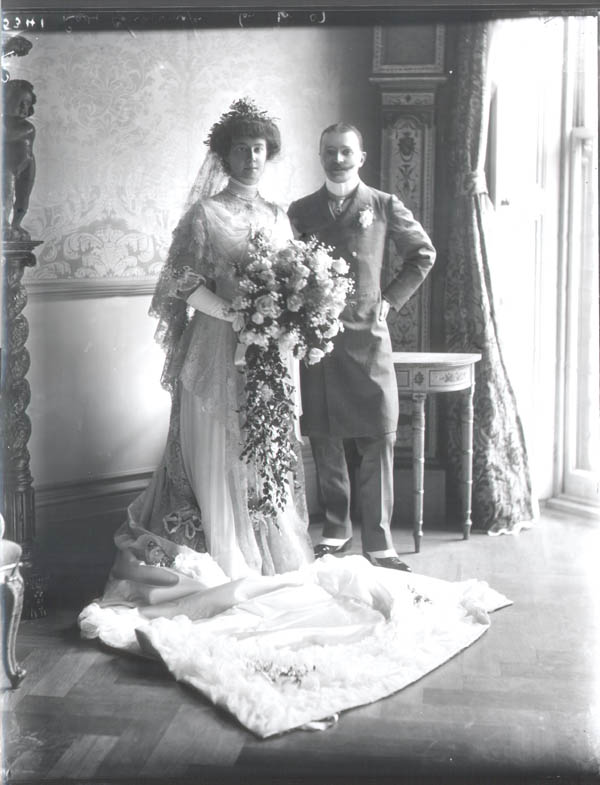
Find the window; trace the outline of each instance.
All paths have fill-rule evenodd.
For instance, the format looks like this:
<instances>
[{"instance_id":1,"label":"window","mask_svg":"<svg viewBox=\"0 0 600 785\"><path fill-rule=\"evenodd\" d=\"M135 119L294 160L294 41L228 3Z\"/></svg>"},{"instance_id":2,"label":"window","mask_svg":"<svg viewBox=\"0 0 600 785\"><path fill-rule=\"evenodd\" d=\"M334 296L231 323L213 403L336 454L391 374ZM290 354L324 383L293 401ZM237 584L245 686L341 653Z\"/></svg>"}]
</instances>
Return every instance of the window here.
<instances>
[{"instance_id":1,"label":"window","mask_svg":"<svg viewBox=\"0 0 600 785\"><path fill-rule=\"evenodd\" d=\"M517 398L527 440L535 491L540 499L562 499L563 503L599 505L599 493L598 242L597 85L597 18L589 16L511 21L498 23L490 64L493 92L488 159L490 194L495 206L496 229L490 240L490 262L501 345Z\"/></svg>"}]
</instances>

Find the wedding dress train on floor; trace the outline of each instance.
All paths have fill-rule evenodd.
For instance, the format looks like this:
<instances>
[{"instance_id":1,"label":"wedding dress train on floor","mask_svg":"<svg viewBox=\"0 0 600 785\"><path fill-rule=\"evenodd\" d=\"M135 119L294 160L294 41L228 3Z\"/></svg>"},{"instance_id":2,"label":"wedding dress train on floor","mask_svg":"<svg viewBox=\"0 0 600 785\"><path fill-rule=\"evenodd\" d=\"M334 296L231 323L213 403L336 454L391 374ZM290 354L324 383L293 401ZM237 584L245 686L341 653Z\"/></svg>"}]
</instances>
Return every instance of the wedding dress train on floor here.
<instances>
[{"instance_id":1,"label":"wedding dress train on floor","mask_svg":"<svg viewBox=\"0 0 600 785\"><path fill-rule=\"evenodd\" d=\"M127 593L122 578L103 599L84 608L78 620L84 637L100 639L104 644L125 651L159 656L176 679L192 686L215 704L226 709L258 737L266 737L303 726L349 708L376 701L407 686L476 641L489 628L489 613L512 602L479 580L451 582L372 566L363 556L326 557L293 572L272 576L253 576L230 581L207 554L183 554L173 569L158 567L161 579L170 573L172 584L148 583L148 576L130 579Z\"/></svg>"}]
</instances>

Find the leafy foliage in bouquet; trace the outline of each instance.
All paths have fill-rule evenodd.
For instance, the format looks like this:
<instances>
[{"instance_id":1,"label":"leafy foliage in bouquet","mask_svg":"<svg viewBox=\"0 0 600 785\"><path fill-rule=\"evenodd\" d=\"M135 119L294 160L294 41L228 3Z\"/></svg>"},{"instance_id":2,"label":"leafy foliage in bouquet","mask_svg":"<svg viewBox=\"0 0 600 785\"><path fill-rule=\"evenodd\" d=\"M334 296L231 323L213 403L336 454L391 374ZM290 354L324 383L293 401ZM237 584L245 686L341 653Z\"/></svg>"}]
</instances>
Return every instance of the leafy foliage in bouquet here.
<instances>
[{"instance_id":1,"label":"leafy foliage in bouquet","mask_svg":"<svg viewBox=\"0 0 600 785\"><path fill-rule=\"evenodd\" d=\"M235 314L233 326L238 333L240 343L246 346L246 400L243 408L245 436L241 457L255 464L262 483L259 503L254 505L253 513L271 515L285 506L287 477L295 467L296 457L293 441L294 413L293 388L283 359L288 351L308 365L316 363L333 350L333 339L344 327L339 317L353 288L346 261L331 256L331 250L314 239L308 241L290 240L284 247L274 245L264 233L258 232L251 238L249 258L236 269L240 294L233 300L232 307Z\"/></svg>"},{"instance_id":2,"label":"leafy foliage in bouquet","mask_svg":"<svg viewBox=\"0 0 600 785\"><path fill-rule=\"evenodd\" d=\"M249 510L257 528L275 515L276 510L285 508L287 476L294 470L296 459L293 441L294 403L293 390L288 373L276 344L271 344L264 349L255 345L249 346L246 353L246 399L243 407L245 440L240 457L255 466L261 484L249 505Z\"/></svg>"}]
</instances>

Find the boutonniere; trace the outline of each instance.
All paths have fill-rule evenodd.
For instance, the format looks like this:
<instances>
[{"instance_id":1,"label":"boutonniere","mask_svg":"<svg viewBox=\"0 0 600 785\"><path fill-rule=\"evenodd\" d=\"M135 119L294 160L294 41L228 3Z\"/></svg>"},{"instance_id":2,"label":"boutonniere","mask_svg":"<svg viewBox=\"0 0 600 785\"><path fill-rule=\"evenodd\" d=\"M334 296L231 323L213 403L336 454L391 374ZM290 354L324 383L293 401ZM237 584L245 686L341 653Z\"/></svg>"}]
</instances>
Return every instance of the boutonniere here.
<instances>
[{"instance_id":1,"label":"boutonniere","mask_svg":"<svg viewBox=\"0 0 600 785\"><path fill-rule=\"evenodd\" d=\"M374 213L372 207L368 206L363 208L359 211L358 218L358 223L362 229L366 229L371 226L374 220Z\"/></svg>"}]
</instances>

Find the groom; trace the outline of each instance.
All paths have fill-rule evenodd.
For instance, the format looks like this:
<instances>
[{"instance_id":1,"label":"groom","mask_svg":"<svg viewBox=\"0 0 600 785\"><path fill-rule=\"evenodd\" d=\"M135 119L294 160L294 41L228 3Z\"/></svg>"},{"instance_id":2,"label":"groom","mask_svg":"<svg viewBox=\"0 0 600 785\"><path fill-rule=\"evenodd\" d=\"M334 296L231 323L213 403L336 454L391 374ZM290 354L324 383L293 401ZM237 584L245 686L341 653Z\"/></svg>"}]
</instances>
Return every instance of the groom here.
<instances>
[{"instance_id":1,"label":"groom","mask_svg":"<svg viewBox=\"0 0 600 785\"><path fill-rule=\"evenodd\" d=\"M364 185L358 174L366 159L361 132L350 124L338 123L323 130L320 141L320 158L326 182L319 190L292 203L288 214L296 233L302 240L312 236L334 249L334 255L346 259L355 282L355 292L341 316L345 329L334 340L334 351L317 364L301 369L301 387L303 407L302 431L309 435L325 510L325 522L322 539L315 549L316 558L346 550L351 545L350 484L344 442L352 439L361 459L358 481L359 507L362 518L362 553L376 566L411 571L398 557L393 546L390 529L393 506L393 463L398 414L398 393L386 316L390 308L400 309L424 280L435 260L435 249L423 228L397 197ZM387 240L392 239L404 263L382 292L382 271Z\"/></svg>"}]
</instances>

